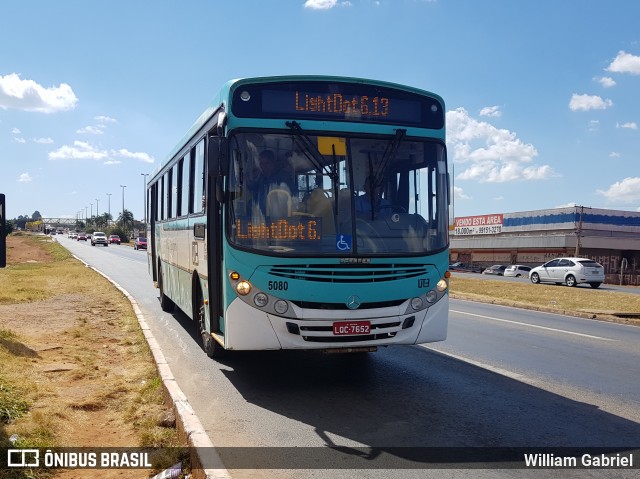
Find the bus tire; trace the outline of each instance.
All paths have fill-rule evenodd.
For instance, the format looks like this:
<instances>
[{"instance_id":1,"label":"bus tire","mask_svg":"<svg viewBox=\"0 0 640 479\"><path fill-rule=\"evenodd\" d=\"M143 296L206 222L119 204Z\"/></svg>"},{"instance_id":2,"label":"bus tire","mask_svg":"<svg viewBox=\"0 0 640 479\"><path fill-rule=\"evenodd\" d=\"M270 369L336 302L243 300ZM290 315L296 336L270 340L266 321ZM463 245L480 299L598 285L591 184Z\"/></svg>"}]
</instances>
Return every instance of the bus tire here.
<instances>
[{"instance_id":1,"label":"bus tire","mask_svg":"<svg viewBox=\"0 0 640 479\"><path fill-rule=\"evenodd\" d=\"M222 356L224 352L224 348L222 348L216 340L214 340L209 331L207 331L205 322L206 316L204 298L200 286L196 285L196 301L195 305L196 311L196 315L198 326L202 340L202 348L209 358L218 358Z\"/></svg>"},{"instance_id":2,"label":"bus tire","mask_svg":"<svg viewBox=\"0 0 640 479\"><path fill-rule=\"evenodd\" d=\"M169 297L164 294L162 267L161 263L159 263L158 272L158 286L159 290L160 300L161 309L166 312L172 312L175 306L175 304Z\"/></svg>"}]
</instances>

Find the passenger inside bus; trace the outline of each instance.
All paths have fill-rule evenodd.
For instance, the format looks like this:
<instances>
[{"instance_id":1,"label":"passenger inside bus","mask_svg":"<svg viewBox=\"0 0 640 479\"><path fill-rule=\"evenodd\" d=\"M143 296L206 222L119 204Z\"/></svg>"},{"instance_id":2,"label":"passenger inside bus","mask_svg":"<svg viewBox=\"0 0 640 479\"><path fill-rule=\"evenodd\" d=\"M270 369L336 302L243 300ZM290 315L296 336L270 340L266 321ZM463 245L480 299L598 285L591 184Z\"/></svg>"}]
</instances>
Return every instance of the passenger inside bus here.
<instances>
[{"instance_id":1,"label":"passenger inside bus","mask_svg":"<svg viewBox=\"0 0 640 479\"><path fill-rule=\"evenodd\" d=\"M383 198L383 191L382 184L370 176L367 176L363 187L364 194L355 197L355 210L358 215L367 215L371 216L372 210L377 215L383 209L390 208L391 204L388 199Z\"/></svg>"},{"instance_id":2,"label":"passenger inside bus","mask_svg":"<svg viewBox=\"0 0 640 479\"><path fill-rule=\"evenodd\" d=\"M291 194L293 190L293 180L291 175L278 163L275 155L272 150L263 150L259 155L258 161L259 171L258 175L247 182L255 201L256 198L262 212L269 216L270 210L278 210L278 216L283 216L280 214L283 204L287 205L290 213L291 203ZM268 200L279 205L269 207Z\"/></svg>"}]
</instances>

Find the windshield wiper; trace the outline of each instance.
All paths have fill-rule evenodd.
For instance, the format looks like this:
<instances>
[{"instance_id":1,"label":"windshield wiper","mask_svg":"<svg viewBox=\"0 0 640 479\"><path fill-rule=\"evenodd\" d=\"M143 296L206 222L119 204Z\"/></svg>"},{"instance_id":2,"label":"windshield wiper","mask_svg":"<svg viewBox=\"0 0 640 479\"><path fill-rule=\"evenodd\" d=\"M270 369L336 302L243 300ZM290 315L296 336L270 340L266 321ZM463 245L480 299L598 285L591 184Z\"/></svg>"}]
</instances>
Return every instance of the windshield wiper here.
<instances>
[{"instance_id":1,"label":"windshield wiper","mask_svg":"<svg viewBox=\"0 0 640 479\"><path fill-rule=\"evenodd\" d=\"M331 180L332 184L334 204L333 209L335 222L337 220L338 212L338 199L339 179L337 163L337 159L335 151L335 145L332 146L332 161L331 165L327 167L323 166L324 158L317 148L303 130L298 122L294 121L289 121L284 124L291 129L294 134L293 138L295 142L317 170L328 176Z\"/></svg>"},{"instance_id":2,"label":"windshield wiper","mask_svg":"<svg viewBox=\"0 0 640 479\"><path fill-rule=\"evenodd\" d=\"M391 161L395 159L398 149L406 134L407 129L397 129L394 137L388 142L386 147L381 161L378 168L373 176L377 185L381 181L386 170L387 166Z\"/></svg>"},{"instance_id":3,"label":"windshield wiper","mask_svg":"<svg viewBox=\"0 0 640 479\"><path fill-rule=\"evenodd\" d=\"M294 121L288 121L284 124L291 129L294 134L293 138L295 142L316 169L329 177L334 181L337 177L337 172L331 167L327 168L323 165L324 159L316 147L303 130L298 122Z\"/></svg>"}]
</instances>

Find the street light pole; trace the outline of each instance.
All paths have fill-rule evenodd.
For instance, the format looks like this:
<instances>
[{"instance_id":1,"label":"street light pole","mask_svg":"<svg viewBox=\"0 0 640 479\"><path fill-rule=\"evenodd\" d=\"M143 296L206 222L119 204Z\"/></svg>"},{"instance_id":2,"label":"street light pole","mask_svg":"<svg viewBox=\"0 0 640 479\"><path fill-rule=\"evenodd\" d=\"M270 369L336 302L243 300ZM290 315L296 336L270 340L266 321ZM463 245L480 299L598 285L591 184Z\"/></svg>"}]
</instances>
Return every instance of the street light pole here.
<instances>
[{"instance_id":1,"label":"street light pole","mask_svg":"<svg viewBox=\"0 0 640 479\"><path fill-rule=\"evenodd\" d=\"M96 198L96 217L100 216L99 215L98 210L99 203L99 199Z\"/></svg>"},{"instance_id":2,"label":"street light pole","mask_svg":"<svg viewBox=\"0 0 640 479\"><path fill-rule=\"evenodd\" d=\"M146 210L147 206L146 199L146 177L150 175L149 174L141 173L143 177L143 216L145 229L146 231L147 219L147 214Z\"/></svg>"},{"instance_id":3,"label":"street light pole","mask_svg":"<svg viewBox=\"0 0 640 479\"><path fill-rule=\"evenodd\" d=\"M108 211L109 219L106 221L110 221L111 216L110 211L110 197L112 194L110 193L105 194L108 196Z\"/></svg>"}]
</instances>

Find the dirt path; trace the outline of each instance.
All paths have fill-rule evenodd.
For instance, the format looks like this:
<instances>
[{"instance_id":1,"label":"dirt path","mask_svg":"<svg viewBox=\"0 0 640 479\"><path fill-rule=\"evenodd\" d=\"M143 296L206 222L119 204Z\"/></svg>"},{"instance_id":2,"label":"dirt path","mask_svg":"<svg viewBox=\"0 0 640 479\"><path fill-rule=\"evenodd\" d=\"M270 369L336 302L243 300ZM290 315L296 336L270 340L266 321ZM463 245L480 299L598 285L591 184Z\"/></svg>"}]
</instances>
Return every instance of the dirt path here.
<instances>
[{"instance_id":1,"label":"dirt path","mask_svg":"<svg viewBox=\"0 0 640 479\"><path fill-rule=\"evenodd\" d=\"M0 330L9 331L8 338L0 340L0 353L5 354L1 375L15 384L16 378L27 378L19 384L31 403L30 413L7 425L0 424L0 442L14 434L33 442L68 447L117 447L178 445L171 408L163 404L164 397L150 353L128 300L103 278L71 258L58 262L46 248L34 247L33 237L25 236L9 236L7 240L7 266L14 271L0 270L0 274L35 274L30 284L46 284L47 298L39 301L8 303L6 298L0 297ZM73 470L56 472L55 478L110 477L149 477L149 471L135 470Z\"/></svg>"}]
</instances>

